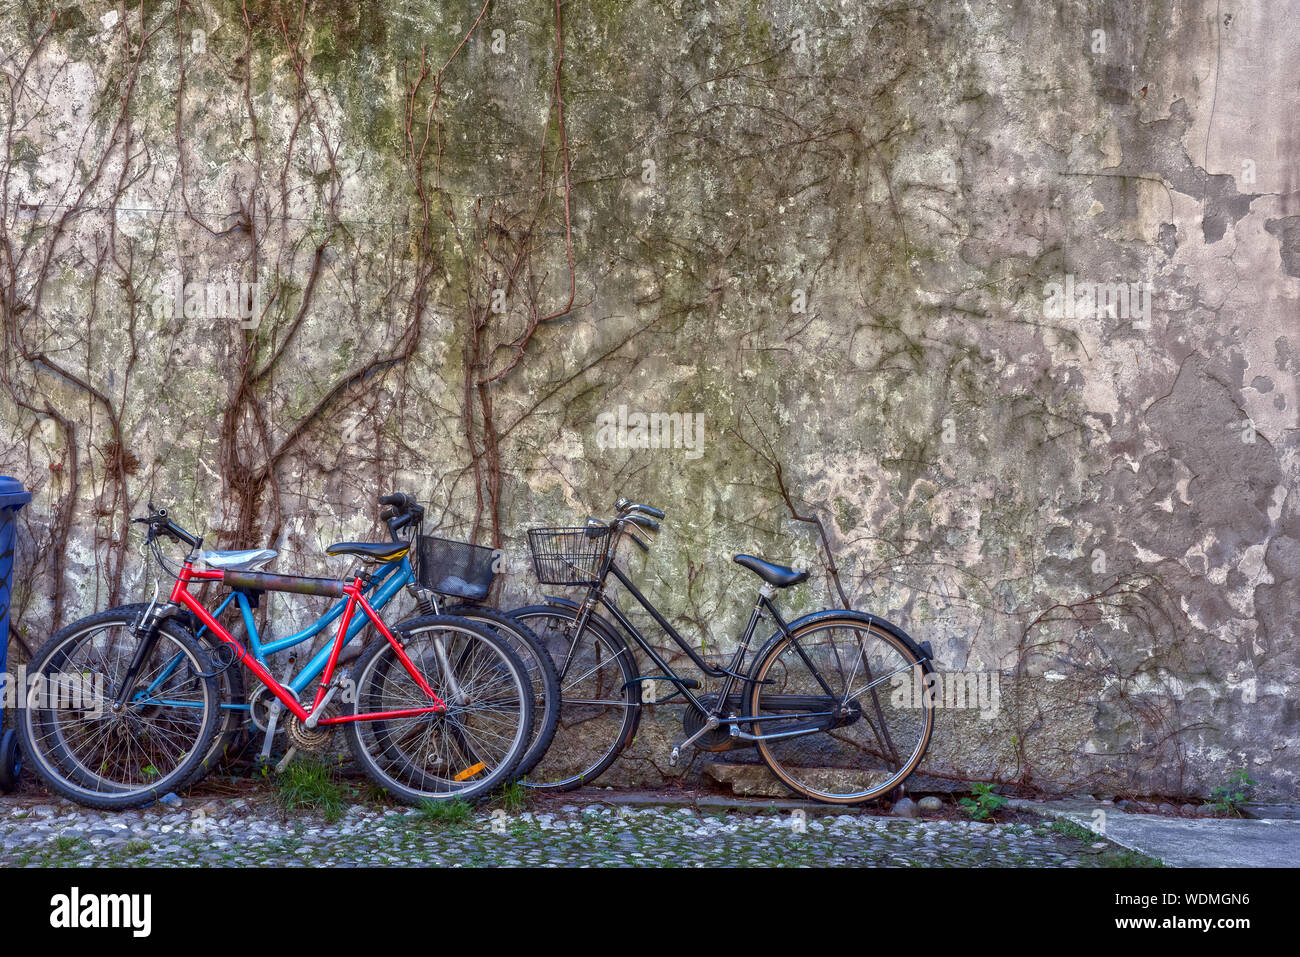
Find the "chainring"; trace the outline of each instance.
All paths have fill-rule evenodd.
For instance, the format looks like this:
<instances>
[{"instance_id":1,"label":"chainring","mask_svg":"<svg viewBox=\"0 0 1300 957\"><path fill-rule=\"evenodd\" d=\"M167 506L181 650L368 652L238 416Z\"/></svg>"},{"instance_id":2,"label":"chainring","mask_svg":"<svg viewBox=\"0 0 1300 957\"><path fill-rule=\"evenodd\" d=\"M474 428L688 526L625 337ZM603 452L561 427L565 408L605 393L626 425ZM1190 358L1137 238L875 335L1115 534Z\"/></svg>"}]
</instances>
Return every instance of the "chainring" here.
<instances>
[{"instance_id":1,"label":"chainring","mask_svg":"<svg viewBox=\"0 0 1300 957\"><path fill-rule=\"evenodd\" d=\"M728 726L724 724L703 734L691 746L702 751L715 752L729 750L736 746L736 742L731 738ZM687 738L697 733L704 726L705 718L702 714L688 703L683 715L683 730ZM705 709L712 711L718 700L715 694L706 694L696 698Z\"/></svg>"},{"instance_id":2,"label":"chainring","mask_svg":"<svg viewBox=\"0 0 1300 957\"><path fill-rule=\"evenodd\" d=\"M319 725L314 728L308 728L303 721L295 715L288 713L285 728L289 743L301 752L317 752L326 749L333 739L335 730L333 725ZM336 717L339 710L332 704L328 704L321 712L320 717Z\"/></svg>"},{"instance_id":3,"label":"chainring","mask_svg":"<svg viewBox=\"0 0 1300 957\"><path fill-rule=\"evenodd\" d=\"M266 685L260 685L248 698L249 717L253 725L264 734L267 729L270 708L279 701ZM277 734L283 731L285 717L291 714L286 710L282 710L280 719L277 723ZM293 693L291 689L285 688L291 694L297 701L297 695Z\"/></svg>"}]
</instances>

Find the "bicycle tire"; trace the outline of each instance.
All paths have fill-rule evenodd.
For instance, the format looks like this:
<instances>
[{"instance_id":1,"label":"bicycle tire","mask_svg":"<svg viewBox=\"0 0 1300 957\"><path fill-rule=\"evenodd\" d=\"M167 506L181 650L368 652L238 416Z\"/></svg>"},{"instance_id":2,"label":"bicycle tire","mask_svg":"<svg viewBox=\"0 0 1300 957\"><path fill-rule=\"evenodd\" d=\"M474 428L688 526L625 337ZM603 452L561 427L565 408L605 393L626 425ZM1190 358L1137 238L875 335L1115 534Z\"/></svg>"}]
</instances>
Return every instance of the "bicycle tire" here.
<instances>
[{"instance_id":1,"label":"bicycle tire","mask_svg":"<svg viewBox=\"0 0 1300 957\"><path fill-rule=\"evenodd\" d=\"M159 624L160 636L153 654L158 655L164 639L176 645L189 662L184 684L199 691L194 707L202 710L196 721L190 719L193 739L172 769L146 784L134 786L95 773L80 756L73 754L62 723L52 720L55 713L66 709L41 706L26 700L19 712L18 726L26 766L34 770L49 788L81 805L109 811L147 805L168 793L183 791L208 770L204 761L219 721L219 687L203 644L179 622L170 619ZM115 624L130 626L118 608L77 620L59 631L36 652L28 665L28 676L53 676L57 680L73 671L64 671L73 643ZM117 723L113 729L96 733L99 739L112 732L124 737L132 734L127 713L106 719ZM104 680L104 695L110 694L115 682ZM75 731L81 723L71 718L65 727ZM170 709L179 714L192 710L184 705ZM160 734L155 739L166 743L167 736ZM101 770L109 762L106 755L100 764ZM131 762L129 747L124 763ZM78 675L84 678L86 670L83 666ZM153 763L141 770L146 774Z\"/></svg>"},{"instance_id":2,"label":"bicycle tire","mask_svg":"<svg viewBox=\"0 0 1300 957\"><path fill-rule=\"evenodd\" d=\"M818 632L839 627L865 631L877 637L896 653L898 664L910 668L928 668L925 657L907 642L867 617L853 614L833 616L823 614L808 617L817 619L803 624L793 623L790 637L779 632L766 643L755 658L745 699L745 717L786 713L777 708L762 710L762 696L806 692L814 683L805 681L801 686L789 687L773 677L773 670L784 653L793 648L795 652L786 668L792 675L801 667L806 667L809 656L807 640ZM793 752L793 740L755 743L760 756L775 776L796 793L823 803L851 806L866 803L884 796L901 786L916 769L928 749L934 725L934 704L922 695L920 709L920 735L902 766L888 774L883 781L858 792L838 795L798 779L786 754ZM856 722L873 731L877 741L883 740L876 726L885 724L876 714L862 707ZM860 769L820 768L824 780L847 780L863 773ZM841 753L868 752L868 748L855 745L843 747L829 757L839 760ZM848 694L857 679L857 665L849 678L843 701L858 697ZM767 730L781 730L780 725L767 722L750 726ZM903 716L917 709L910 707L891 712ZM892 738L887 729L884 739L893 751ZM821 739L825 732L799 740ZM863 678L864 691L874 683ZM824 752L813 756L828 757ZM771 678L774 684L763 684Z\"/></svg>"},{"instance_id":3,"label":"bicycle tire","mask_svg":"<svg viewBox=\"0 0 1300 957\"><path fill-rule=\"evenodd\" d=\"M595 665L602 673L594 683L595 698L586 695L594 671L589 668L560 675L561 694L554 737L550 748L522 782L530 788L564 791L592 783L609 768L634 738L641 716L640 677L635 657L626 642L610 627L594 616L590 617L583 641L592 643L592 660L598 660L594 649L604 648L610 661L617 662L617 666ZM532 629L557 667L567 653L570 640L550 627L537 627L549 619L567 624L565 630L576 622L578 611L561 605L546 604L518 608L509 614ZM600 738L609 742L591 759L573 756L582 749L581 738L592 738L590 725L597 722L601 725ZM590 704L608 701L609 705Z\"/></svg>"},{"instance_id":4,"label":"bicycle tire","mask_svg":"<svg viewBox=\"0 0 1300 957\"><path fill-rule=\"evenodd\" d=\"M550 656L543 647L539 638L525 623L498 609L473 604L459 604L444 609L442 613L482 623L491 628L508 641L524 663L534 688L534 729L530 746L514 773L519 777L525 777L543 759L553 740L558 722L560 706L560 686L558 673Z\"/></svg>"},{"instance_id":5,"label":"bicycle tire","mask_svg":"<svg viewBox=\"0 0 1300 957\"><path fill-rule=\"evenodd\" d=\"M406 804L455 799L476 802L510 782L531 741L533 717L533 694L524 663L506 640L484 625L451 616L439 615L406 620L393 629L404 650L449 708L443 715L347 722L347 741L357 762L376 784ZM425 653L415 646L421 635L436 632L463 639L463 647L453 648L446 658L455 657L459 665L473 654L487 655L476 673L492 670L497 685L507 684L518 698L518 713L509 745L501 755L484 755L464 746L463 738L474 715L469 707L460 711L440 674L422 665ZM374 710L396 710L380 692L390 673L412 687L416 687L402 667L390 642L383 640L370 642L349 672L356 690L350 705L352 714L370 713L371 701L384 705ZM462 775L477 765L467 765L449 777L422 769L436 749L435 763L441 762L443 753L458 758L459 764L473 757L489 757L496 763L466 785ZM419 704L424 696L409 692L405 707ZM485 747L489 738L502 736L489 732L478 740L478 747ZM391 770L395 765L408 776L400 780ZM436 745L433 730L421 733L416 726L431 729L438 724ZM459 736L463 739L450 746L443 744ZM508 710L503 720L507 728L511 723ZM458 679L475 676L463 671Z\"/></svg>"}]
</instances>

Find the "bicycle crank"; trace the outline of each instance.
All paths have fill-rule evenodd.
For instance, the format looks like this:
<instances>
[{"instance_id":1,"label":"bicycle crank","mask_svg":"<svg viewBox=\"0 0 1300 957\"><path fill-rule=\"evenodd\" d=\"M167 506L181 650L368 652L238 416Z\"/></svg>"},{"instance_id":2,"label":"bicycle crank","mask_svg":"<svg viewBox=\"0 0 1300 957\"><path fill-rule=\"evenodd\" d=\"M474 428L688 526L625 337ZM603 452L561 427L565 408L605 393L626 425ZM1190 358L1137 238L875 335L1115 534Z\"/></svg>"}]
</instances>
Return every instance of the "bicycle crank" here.
<instances>
[{"instance_id":1,"label":"bicycle crank","mask_svg":"<svg viewBox=\"0 0 1300 957\"><path fill-rule=\"evenodd\" d=\"M732 738L725 719L721 719L712 727L708 727L705 716L689 704L683 715L682 726L687 739L674 750L692 746L701 751L716 752L729 750L740 747L751 747L752 743ZM700 704L710 711L716 707L717 695L707 694L698 698ZM733 695L736 706L739 711L739 695Z\"/></svg>"}]
</instances>

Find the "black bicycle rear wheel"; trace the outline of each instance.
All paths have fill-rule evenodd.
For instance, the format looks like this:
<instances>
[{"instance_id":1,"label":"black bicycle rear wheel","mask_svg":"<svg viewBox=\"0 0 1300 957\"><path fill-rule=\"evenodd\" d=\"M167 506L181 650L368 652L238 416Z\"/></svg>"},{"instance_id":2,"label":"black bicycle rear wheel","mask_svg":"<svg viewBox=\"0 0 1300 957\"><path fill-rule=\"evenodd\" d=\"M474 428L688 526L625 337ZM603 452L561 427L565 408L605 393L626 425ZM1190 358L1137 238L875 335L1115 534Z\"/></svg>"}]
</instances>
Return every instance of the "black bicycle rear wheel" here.
<instances>
[{"instance_id":1,"label":"black bicycle rear wheel","mask_svg":"<svg viewBox=\"0 0 1300 957\"><path fill-rule=\"evenodd\" d=\"M755 734L774 734L821 726L825 729L805 736L757 742L758 751L774 774L796 792L818 801L849 806L885 796L905 782L923 758L933 730L934 706L928 695L892 693L904 682L909 690L924 667L923 659L903 641L876 625L848 617L820 619L794 631L790 637L778 634L761 650L752 669L746 716L767 718L750 724Z\"/></svg>"}]
</instances>

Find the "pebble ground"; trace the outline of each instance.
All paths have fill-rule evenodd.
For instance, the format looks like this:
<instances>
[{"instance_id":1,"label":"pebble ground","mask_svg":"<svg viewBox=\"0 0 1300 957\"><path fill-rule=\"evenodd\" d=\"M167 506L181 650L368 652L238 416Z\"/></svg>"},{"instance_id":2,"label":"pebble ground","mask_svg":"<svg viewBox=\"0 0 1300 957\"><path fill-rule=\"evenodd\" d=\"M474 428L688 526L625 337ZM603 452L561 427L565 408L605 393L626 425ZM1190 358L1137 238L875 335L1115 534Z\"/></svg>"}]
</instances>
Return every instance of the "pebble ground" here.
<instances>
[{"instance_id":1,"label":"pebble ground","mask_svg":"<svg viewBox=\"0 0 1300 957\"><path fill-rule=\"evenodd\" d=\"M125 812L99 812L53 799L0 802L0 866L328 866L713 867L717 866L872 867L989 866L1036 867L1126 866L1137 862L1115 845L1035 819L1031 823L995 824L947 820L907 820L863 813L842 814L677 807L630 808L591 803L558 803L523 811L482 808L457 816L399 807L353 804L333 821L315 811L287 811L274 802L244 798L198 800Z\"/></svg>"}]
</instances>

